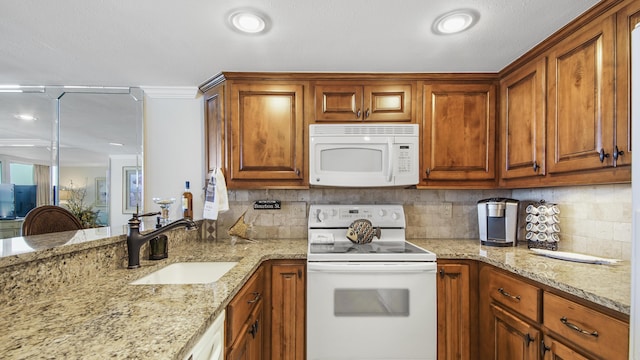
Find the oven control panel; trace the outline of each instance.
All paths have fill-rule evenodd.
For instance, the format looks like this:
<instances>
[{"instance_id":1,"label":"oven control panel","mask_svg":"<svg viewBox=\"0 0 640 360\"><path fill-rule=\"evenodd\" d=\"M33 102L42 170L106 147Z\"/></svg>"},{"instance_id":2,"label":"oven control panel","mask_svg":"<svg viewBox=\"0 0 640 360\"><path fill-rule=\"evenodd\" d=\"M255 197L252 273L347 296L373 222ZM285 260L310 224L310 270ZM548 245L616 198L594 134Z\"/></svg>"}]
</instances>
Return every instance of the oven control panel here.
<instances>
[{"instance_id":1,"label":"oven control panel","mask_svg":"<svg viewBox=\"0 0 640 360\"><path fill-rule=\"evenodd\" d=\"M405 228L405 217L402 205L334 205L311 205L310 207L308 224L309 228L330 228L334 227L345 228L349 226L353 221L360 219L365 219L370 220L373 226L387 228Z\"/></svg>"}]
</instances>

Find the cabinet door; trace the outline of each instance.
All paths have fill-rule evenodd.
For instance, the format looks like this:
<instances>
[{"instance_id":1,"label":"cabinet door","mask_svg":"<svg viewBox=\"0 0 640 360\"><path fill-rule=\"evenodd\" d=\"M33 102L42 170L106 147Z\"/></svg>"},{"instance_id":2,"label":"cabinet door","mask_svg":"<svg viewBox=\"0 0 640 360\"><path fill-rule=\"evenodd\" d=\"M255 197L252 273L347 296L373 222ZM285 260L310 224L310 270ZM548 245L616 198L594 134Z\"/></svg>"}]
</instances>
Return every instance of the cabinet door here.
<instances>
[{"instance_id":1,"label":"cabinet door","mask_svg":"<svg viewBox=\"0 0 640 360\"><path fill-rule=\"evenodd\" d=\"M616 59L616 121L615 128L616 130L614 148L612 154L616 166L631 165L631 64L631 32L640 21L640 4L636 1L621 9L617 14L617 32Z\"/></svg>"},{"instance_id":2,"label":"cabinet door","mask_svg":"<svg viewBox=\"0 0 640 360\"><path fill-rule=\"evenodd\" d=\"M315 85L315 121L359 121L362 116L363 86L354 84L346 84L342 85Z\"/></svg>"},{"instance_id":3,"label":"cabinet door","mask_svg":"<svg viewBox=\"0 0 640 360\"><path fill-rule=\"evenodd\" d=\"M304 133L303 108L303 84L285 84L264 82L259 84L235 83L231 86L230 114L231 120L231 169L228 179L232 188L242 187L242 182L254 180L269 185L290 184L287 180L303 181L304 173L303 168L304 164L303 137Z\"/></svg>"},{"instance_id":4,"label":"cabinet door","mask_svg":"<svg viewBox=\"0 0 640 360\"><path fill-rule=\"evenodd\" d=\"M217 167L223 167L224 151L223 145L224 133L224 85L218 85L205 93L205 133L205 161L207 174Z\"/></svg>"},{"instance_id":5,"label":"cabinet door","mask_svg":"<svg viewBox=\"0 0 640 360\"><path fill-rule=\"evenodd\" d=\"M600 168L613 165L612 151L614 123L614 55L615 24L611 16L588 26L553 47L549 54L548 143L548 173L559 173Z\"/></svg>"},{"instance_id":6,"label":"cabinet door","mask_svg":"<svg viewBox=\"0 0 640 360\"><path fill-rule=\"evenodd\" d=\"M509 75L501 81L501 113L500 144L501 178L518 178L545 175L546 121L545 113L546 93L546 58L542 58Z\"/></svg>"},{"instance_id":7,"label":"cabinet door","mask_svg":"<svg viewBox=\"0 0 640 360\"><path fill-rule=\"evenodd\" d=\"M470 340L474 335L471 331L470 272L469 265L463 264L438 264L437 292L438 336L438 360L457 359L471 359L471 344Z\"/></svg>"},{"instance_id":8,"label":"cabinet door","mask_svg":"<svg viewBox=\"0 0 640 360\"><path fill-rule=\"evenodd\" d=\"M362 117L364 121L379 122L412 122L413 117L412 108L412 86L399 84L398 85L390 84L388 85L370 85L364 87L364 96Z\"/></svg>"},{"instance_id":9,"label":"cabinet door","mask_svg":"<svg viewBox=\"0 0 640 360\"><path fill-rule=\"evenodd\" d=\"M264 331L263 326L263 304L261 299L243 327L241 332L234 343L229 349L226 356L226 360L262 360L263 356L263 339L262 339Z\"/></svg>"},{"instance_id":10,"label":"cabinet door","mask_svg":"<svg viewBox=\"0 0 640 360\"><path fill-rule=\"evenodd\" d=\"M423 163L423 174L426 180L487 180L495 178L495 87L490 84L473 85L441 84L441 85L424 85Z\"/></svg>"},{"instance_id":11,"label":"cabinet door","mask_svg":"<svg viewBox=\"0 0 640 360\"><path fill-rule=\"evenodd\" d=\"M539 359L540 333L536 328L521 320L499 306L491 305L494 327L494 332L493 337L495 338L493 359L500 360L512 360L516 359L529 360L535 360Z\"/></svg>"},{"instance_id":12,"label":"cabinet door","mask_svg":"<svg viewBox=\"0 0 640 360\"><path fill-rule=\"evenodd\" d=\"M306 271L304 263L300 264L282 264L276 263L272 265L271 280L272 285L271 298L272 305L271 314L271 359L290 360L305 359L305 275Z\"/></svg>"},{"instance_id":13,"label":"cabinet door","mask_svg":"<svg viewBox=\"0 0 640 360\"><path fill-rule=\"evenodd\" d=\"M576 352L562 343L550 337L545 336L542 347L543 355L543 360L589 360L589 359Z\"/></svg>"},{"instance_id":14,"label":"cabinet door","mask_svg":"<svg viewBox=\"0 0 640 360\"><path fill-rule=\"evenodd\" d=\"M319 84L315 86L315 121L320 122L324 121L347 122L360 121L383 122L412 122L414 117L412 104L413 100L413 87L410 83L402 84L386 84L378 83L367 84L346 82L342 84Z\"/></svg>"}]
</instances>

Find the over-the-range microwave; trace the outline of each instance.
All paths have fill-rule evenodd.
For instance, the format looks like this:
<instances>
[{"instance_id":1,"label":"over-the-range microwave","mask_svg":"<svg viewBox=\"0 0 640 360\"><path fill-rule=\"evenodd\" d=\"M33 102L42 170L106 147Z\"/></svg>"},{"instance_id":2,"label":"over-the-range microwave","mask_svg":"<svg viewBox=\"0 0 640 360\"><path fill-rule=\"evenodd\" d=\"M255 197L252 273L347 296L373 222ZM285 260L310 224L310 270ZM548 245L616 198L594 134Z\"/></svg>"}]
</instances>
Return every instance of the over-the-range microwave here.
<instances>
[{"instance_id":1,"label":"over-the-range microwave","mask_svg":"<svg viewBox=\"0 0 640 360\"><path fill-rule=\"evenodd\" d=\"M419 142L418 125L414 124L311 124L309 128L309 177L310 185L345 187L375 187L416 185L419 181Z\"/></svg>"}]
</instances>

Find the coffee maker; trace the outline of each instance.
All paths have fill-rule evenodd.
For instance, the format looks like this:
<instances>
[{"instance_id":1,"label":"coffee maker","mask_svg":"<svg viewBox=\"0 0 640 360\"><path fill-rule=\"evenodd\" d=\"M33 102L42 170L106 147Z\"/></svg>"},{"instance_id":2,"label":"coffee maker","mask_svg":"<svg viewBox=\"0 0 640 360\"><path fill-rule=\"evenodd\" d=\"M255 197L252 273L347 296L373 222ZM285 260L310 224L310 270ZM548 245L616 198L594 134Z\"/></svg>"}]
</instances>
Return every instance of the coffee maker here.
<instances>
[{"instance_id":1,"label":"coffee maker","mask_svg":"<svg viewBox=\"0 0 640 360\"><path fill-rule=\"evenodd\" d=\"M478 210L478 218L480 239L482 245L497 246L516 246L517 242L518 200L505 198L492 198L488 199L479 200L477 204Z\"/></svg>"}]
</instances>

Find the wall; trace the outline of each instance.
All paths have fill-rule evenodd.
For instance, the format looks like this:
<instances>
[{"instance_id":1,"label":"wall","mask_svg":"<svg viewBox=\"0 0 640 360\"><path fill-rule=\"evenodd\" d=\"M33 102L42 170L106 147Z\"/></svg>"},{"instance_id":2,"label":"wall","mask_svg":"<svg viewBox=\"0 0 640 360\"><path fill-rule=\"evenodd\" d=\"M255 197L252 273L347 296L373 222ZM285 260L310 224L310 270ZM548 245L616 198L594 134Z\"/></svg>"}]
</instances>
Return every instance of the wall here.
<instances>
[{"instance_id":1,"label":"wall","mask_svg":"<svg viewBox=\"0 0 640 360\"><path fill-rule=\"evenodd\" d=\"M155 212L160 211L159 206L153 203L152 198L175 198L176 202L170 210L170 219L177 219L182 217L180 200L184 189L185 181L190 181L194 207L194 219L202 219L204 199L204 121L202 97L198 95L198 88L185 88L143 87L145 93L144 116L144 212Z\"/></svg>"},{"instance_id":2,"label":"wall","mask_svg":"<svg viewBox=\"0 0 640 360\"><path fill-rule=\"evenodd\" d=\"M99 222L103 224L107 223L109 220L109 208L106 206L96 206L96 178L106 178L108 173L107 168L105 167L60 167L59 178L61 189L68 188L72 185L74 189L80 189L84 188L86 191L83 203L86 207L90 207L94 211L99 211L98 218ZM64 206L66 201L61 199L60 204Z\"/></svg>"},{"instance_id":3,"label":"wall","mask_svg":"<svg viewBox=\"0 0 640 360\"><path fill-rule=\"evenodd\" d=\"M125 191L124 186L124 168L135 168L140 160L134 155L124 155L118 156L112 155L109 159L110 174L109 178L109 187L111 195L109 199L110 215L109 219L111 227L119 227L126 226L132 212L125 211L124 202L124 195Z\"/></svg>"}]
</instances>

